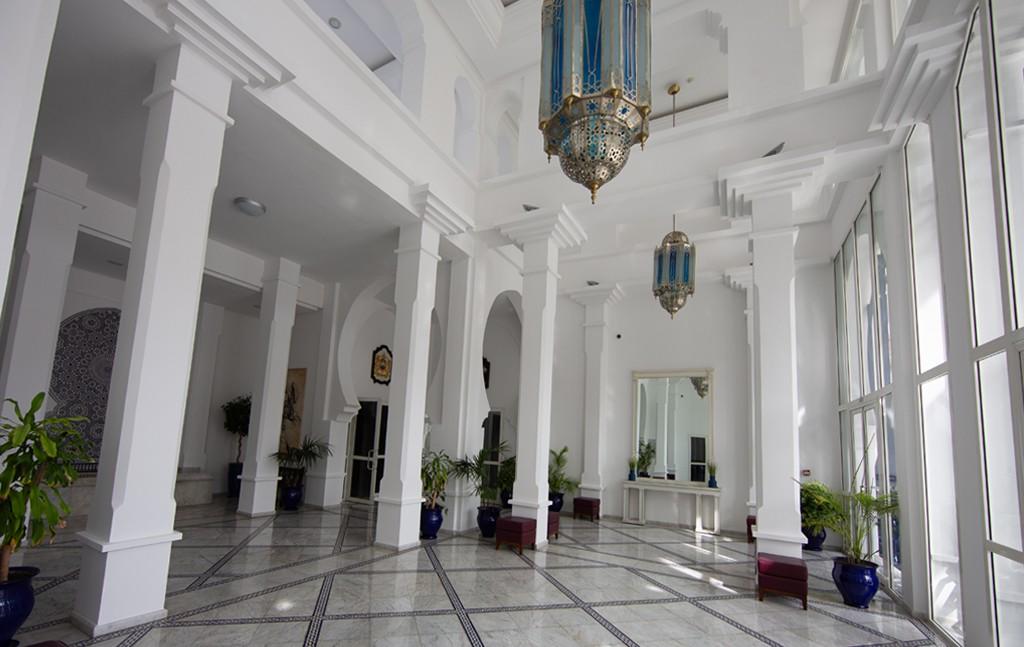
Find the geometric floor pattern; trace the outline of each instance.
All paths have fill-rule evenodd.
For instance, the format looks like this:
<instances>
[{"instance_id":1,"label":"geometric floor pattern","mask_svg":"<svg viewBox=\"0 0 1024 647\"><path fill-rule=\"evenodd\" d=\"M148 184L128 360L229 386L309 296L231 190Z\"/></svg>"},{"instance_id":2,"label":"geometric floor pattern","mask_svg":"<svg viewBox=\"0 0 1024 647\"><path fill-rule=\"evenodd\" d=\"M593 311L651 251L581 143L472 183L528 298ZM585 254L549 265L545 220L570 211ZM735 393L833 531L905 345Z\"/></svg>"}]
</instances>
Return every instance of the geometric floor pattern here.
<instances>
[{"instance_id":1,"label":"geometric floor pattern","mask_svg":"<svg viewBox=\"0 0 1024 647\"><path fill-rule=\"evenodd\" d=\"M685 529L630 525L611 520L592 522L562 517L560 537L543 550L517 554L507 546L498 551L475 531L443 536L401 553L374 547L372 508L346 505L334 510L305 510L257 520L235 515L233 501L219 500L210 505L180 508L175 525L184 536L172 549L166 618L92 639L75 629L68 620L75 593L79 554L70 526L55 543L26 551L24 563L42 568L36 583L37 603L18 638L23 646L54 638L72 645L108 647L301 645L310 647L495 645L559 647L564 645L725 646L910 646L939 644L924 624L908 616L880 591L869 611L843 606L830 579L831 554L806 552L811 580L810 611L803 611L797 600L773 597L759 603L754 596L752 545L733 538L698 535Z\"/></svg>"}]
</instances>

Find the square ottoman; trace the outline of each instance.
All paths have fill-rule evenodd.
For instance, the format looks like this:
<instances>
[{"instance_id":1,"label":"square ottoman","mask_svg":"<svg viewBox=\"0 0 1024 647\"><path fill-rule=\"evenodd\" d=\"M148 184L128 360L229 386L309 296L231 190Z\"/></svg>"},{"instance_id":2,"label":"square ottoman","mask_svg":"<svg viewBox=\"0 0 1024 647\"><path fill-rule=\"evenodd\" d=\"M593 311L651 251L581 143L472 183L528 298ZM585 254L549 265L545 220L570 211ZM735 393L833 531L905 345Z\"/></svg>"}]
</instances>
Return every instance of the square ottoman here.
<instances>
[{"instance_id":1,"label":"square ottoman","mask_svg":"<svg viewBox=\"0 0 1024 647\"><path fill-rule=\"evenodd\" d=\"M573 518L576 519L577 515L582 516L588 516L592 522L600 519L600 499L588 497L575 497L573 500Z\"/></svg>"},{"instance_id":2,"label":"square ottoman","mask_svg":"<svg viewBox=\"0 0 1024 647\"><path fill-rule=\"evenodd\" d=\"M757 553L757 584L758 600L763 601L766 592L799 598L802 602L803 610L807 610L808 580L808 570L806 564L802 559L783 556L767 553Z\"/></svg>"},{"instance_id":3,"label":"square ottoman","mask_svg":"<svg viewBox=\"0 0 1024 647\"><path fill-rule=\"evenodd\" d=\"M525 544L535 548L536 536L536 519L511 516L498 518L496 529L496 551L503 543L517 547L520 555Z\"/></svg>"},{"instance_id":4,"label":"square ottoman","mask_svg":"<svg viewBox=\"0 0 1024 647\"><path fill-rule=\"evenodd\" d=\"M560 513L549 510L548 514L547 535L549 540L553 535L556 540L559 536L559 523Z\"/></svg>"}]
</instances>

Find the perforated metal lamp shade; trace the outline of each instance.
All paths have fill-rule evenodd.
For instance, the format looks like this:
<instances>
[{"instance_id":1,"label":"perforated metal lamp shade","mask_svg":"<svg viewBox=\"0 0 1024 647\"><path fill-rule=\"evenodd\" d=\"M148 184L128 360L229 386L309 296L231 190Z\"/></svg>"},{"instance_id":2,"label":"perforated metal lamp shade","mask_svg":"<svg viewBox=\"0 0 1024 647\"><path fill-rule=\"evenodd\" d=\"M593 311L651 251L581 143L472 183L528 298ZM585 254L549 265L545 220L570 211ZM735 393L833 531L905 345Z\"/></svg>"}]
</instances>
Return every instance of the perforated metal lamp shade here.
<instances>
[{"instance_id":1,"label":"perforated metal lamp shade","mask_svg":"<svg viewBox=\"0 0 1024 647\"><path fill-rule=\"evenodd\" d=\"M661 305L673 317L685 305L689 297L693 295L695 290L695 271L696 249L685 233L675 230L673 221L673 231L665 236L660 246L654 250L653 282L653 293Z\"/></svg>"},{"instance_id":2,"label":"perforated metal lamp shade","mask_svg":"<svg viewBox=\"0 0 1024 647\"><path fill-rule=\"evenodd\" d=\"M589 189L593 201L599 188L616 176L626 164L632 146L646 141L649 131L648 118L651 108L650 63L650 0L544 0L542 12L542 60L539 117L547 154L558 156L564 173L571 179Z\"/></svg>"}]
</instances>

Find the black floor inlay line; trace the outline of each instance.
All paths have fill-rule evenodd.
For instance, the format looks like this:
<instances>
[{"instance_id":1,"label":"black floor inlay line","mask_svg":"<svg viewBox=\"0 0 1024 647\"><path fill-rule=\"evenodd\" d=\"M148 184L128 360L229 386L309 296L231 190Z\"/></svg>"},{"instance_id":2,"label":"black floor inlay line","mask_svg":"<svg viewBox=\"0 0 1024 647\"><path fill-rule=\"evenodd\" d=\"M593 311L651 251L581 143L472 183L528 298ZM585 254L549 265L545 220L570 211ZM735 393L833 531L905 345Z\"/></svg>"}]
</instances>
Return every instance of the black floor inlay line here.
<instances>
[{"instance_id":1,"label":"black floor inlay line","mask_svg":"<svg viewBox=\"0 0 1024 647\"><path fill-rule=\"evenodd\" d=\"M456 611L457 616L466 634L467 638L474 647L482 647L483 643L476 628L468 614L455 588L450 581L441 563L431 545L426 545L424 550L436 572L449 599Z\"/></svg>"},{"instance_id":2,"label":"black floor inlay line","mask_svg":"<svg viewBox=\"0 0 1024 647\"><path fill-rule=\"evenodd\" d=\"M184 590L187 591L193 591L199 588L209 580L223 566L235 556L269 526L274 522L275 516L268 517L261 523L245 538L224 555Z\"/></svg>"},{"instance_id":3,"label":"black floor inlay line","mask_svg":"<svg viewBox=\"0 0 1024 647\"><path fill-rule=\"evenodd\" d=\"M328 575L324 580L320 590L314 610L312 619L310 620L306 635L303 643L303 647L317 647L325 613L333 585L334 581L334 575Z\"/></svg>"}]
</instances>

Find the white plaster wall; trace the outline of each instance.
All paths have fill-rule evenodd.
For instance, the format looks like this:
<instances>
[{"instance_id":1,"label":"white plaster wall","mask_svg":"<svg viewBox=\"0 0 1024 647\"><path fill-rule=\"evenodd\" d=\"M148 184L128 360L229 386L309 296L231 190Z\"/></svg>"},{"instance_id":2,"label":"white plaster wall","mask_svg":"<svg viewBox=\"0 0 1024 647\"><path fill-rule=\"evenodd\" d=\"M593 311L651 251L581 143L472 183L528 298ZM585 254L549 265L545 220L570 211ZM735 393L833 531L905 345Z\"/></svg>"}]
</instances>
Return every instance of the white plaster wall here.
<instances>
[{"instance_id":1,"label":"white plaster wall","mask_svg":"<svg viewBox=\"0 0 1024 647\"><path fill-rule=\"evenodd\" d=\"M565 296L560 296L557 301L555 329L555 340L550 447L557 451L564 447L569 447L567 473L570 478L579 481L583 469L584 405L584 337L583 330L584 308ZM567 494L564 510L572 510L572 496Z\"/></svg>"},{"instance_id":2,"label":"white plaster wall","mask_svg":"<svg viewBox=\"0 0 1024 647\"><path fill-rule=\"evenodd\" d=\"M303 417L301 423L301 432L304 437L311 434L314 422L314 397L317 386L318 358L318 350L321 316L321 312L305 312L297 314L293 328L289 364L289 369L298 368L306 368L306 380L303 409Z\"/></svg>"},{"instance_id":3,"label":"white plaster wall","mask_svg":"<svg viewBox=\"0 0 1024 647\"><path fill-rule=\"evenodd\" d=\"M841 487L841 458L838 415L834 289L831 264L821 264L798 270L796 279L797 389L800 456L800 468L812 470L809 479L818 480L834 488Z\"/></svg>"},{"instance_id":4,"label":"white plaster wall","mask_svg":"<svg viewBox=\"0 0 1024 647\"><path fill-rule=\"evenodd\" d=\"M714 382L714 458L719 465L718 480L721 491L721 523L726 531L744 532L749 469L748 438L749 397L745 319L745 298L741 293L716 282L700 282L693 300L671 320L646 290L639 287L630 288L622 301L610 308L607 405L609 418L602 471L605 484L603 513L620 516L622 508L622 483L628 474L628 460L632 452L632 370L712 369ZM647 516L650 521L693 524L692 497L679 497L678 506L673 506L671 494L653 494L647 500ZM575 333L580 339L578 352L565 355L565 362L582 364L582 328L577 326ZM570 331L560 327L558 341L560 345ZM556 384L564 388L558 377L556 361Z\"/></svg>"},{"instance_id":5,"label":"white plaster wall","mask_svg":"<svg viewBox=\"0 0 1024 647\"><path fill-rule=\"evenodd\" d=\"M62 316L62 320L76 313L93 308L120 308L121 304L124 282L118 279L90 272L73 266L70 271Z\"/></svg>"}]
</instances>

